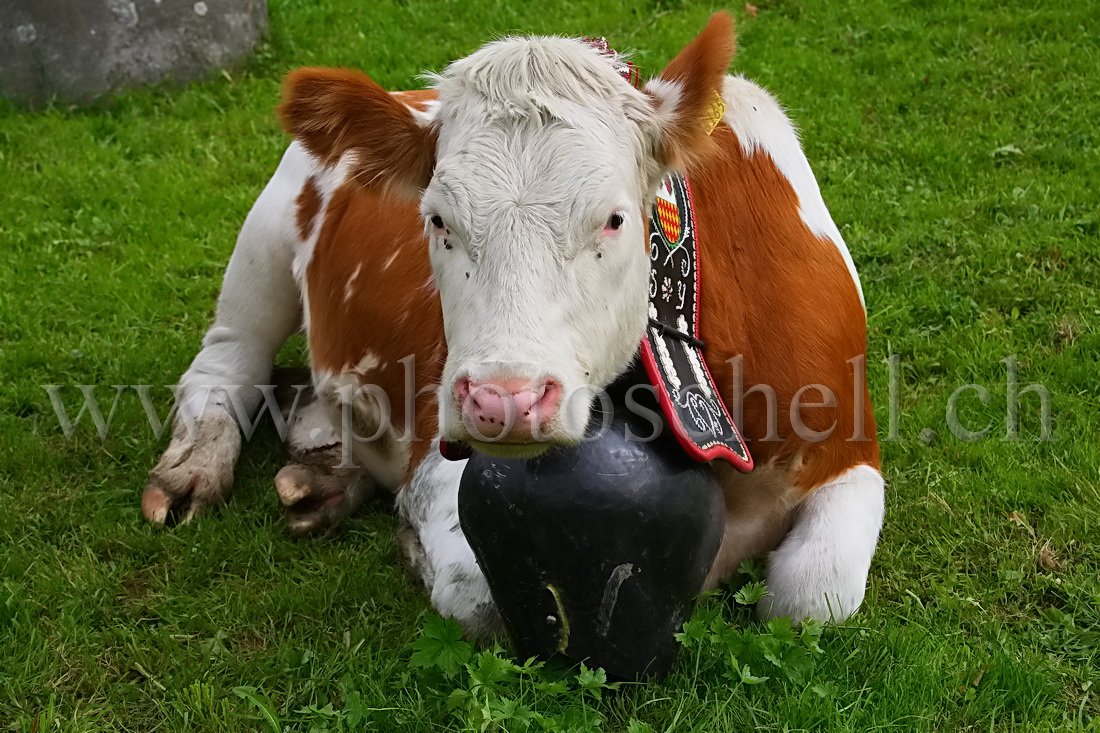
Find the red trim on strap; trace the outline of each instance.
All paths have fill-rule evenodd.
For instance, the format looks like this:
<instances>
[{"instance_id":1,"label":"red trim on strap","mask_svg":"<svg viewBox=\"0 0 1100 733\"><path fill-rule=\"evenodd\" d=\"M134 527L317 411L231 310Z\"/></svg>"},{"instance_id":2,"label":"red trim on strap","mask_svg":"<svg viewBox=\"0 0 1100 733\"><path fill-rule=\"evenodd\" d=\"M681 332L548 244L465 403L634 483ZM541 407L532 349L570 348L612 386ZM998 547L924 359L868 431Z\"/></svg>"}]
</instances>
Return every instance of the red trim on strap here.
<instances>
[{"instance_id":1,"label":"red trim on strap","mask_svg":"<svg viewBox=\"0 0 1100 733\"><path fill-rule=\"evenodd\" d=\"M640 352L642 362L650 381L653 385L662 411L678 442L688 455L698 462L706 462L717 459L725 460L735 467L738 471L746 473L751 471L754 465L751 453L747 451L748 461L743 459L725 444L719 443L702 448L693 441L680 420L678 413L667 390L663 386L663 378L647 338L642 338Z\"/></svg>"}]
</instances>

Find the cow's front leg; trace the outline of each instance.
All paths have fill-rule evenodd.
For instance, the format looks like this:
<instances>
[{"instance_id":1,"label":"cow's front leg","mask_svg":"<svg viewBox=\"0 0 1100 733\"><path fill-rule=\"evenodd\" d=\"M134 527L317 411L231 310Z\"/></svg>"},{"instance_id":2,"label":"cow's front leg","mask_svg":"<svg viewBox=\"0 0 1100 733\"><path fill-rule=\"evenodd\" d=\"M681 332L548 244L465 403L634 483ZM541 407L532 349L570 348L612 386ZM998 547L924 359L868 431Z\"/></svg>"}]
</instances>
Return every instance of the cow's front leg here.
<instances>
[{"instance_id":1,"label":"cow's front leg","mask_svg":"<svg viewBox=\"0 0 1100 733\"><path fill-rule=\"evenodd\" d=\"M287 432L284 443L290 461L275 477L276 492L286 511L288 532L296 537L334 529L374 494L375 484L367 471L353 463L345 453L340 434L333 425L330 409L316 397L308 370L295 370L279 375L283 382L279 394L279 403L287 425Z\"/></svg>"},{"instance_id":2,"label":"cow's front leg","mask_svg":"<svg viewBox=\"0 0 1100 733\"><path fill-rule=\"evenodd\" d=\"M797 509L790 532L768 558L767 581L769 593L756 607L762 618L789 616L796 621L807 617L827 621L843 621L858 609L864 597L869 568L877 543L884 515L884 481L878 470L862 464L850 469L834 480L816 489Z\"/></svg>"},{"instance_id":3,"label":"cow's front leg","mask_svg":"<svg viewBox=\"0 0 1100 733\"><path fill-rule=\"evenodd\" d=\"M396 504L402 525L398 532L399 549L408 568L423 584L430 596L433 607L442 615L455 618L463 627L468 639L487 641L499 635L502 629L499 613L492 599L487 582L460 527L458 513L458 486L467 461L449 461L440 456L437 441L415 471L411 480L398 494Z\"/></svg>"},{"instance_id":4,"label":"cow's front leg","mask_svg":"<svg viewBox=\"0 0 1100 733\"><path fill-rule=\"evenodd\" d=\"M277 171L253 207L242 228L223 280L215 321L205 335L202 348L180 380L171 443L150 474L142 499L142 512L148 520L163 524L174 516L186 522L212 506L223 503L230 493L234 467L240 451L239 422L254 414L264 396L257 386L267 384L275 355L291 333L300 326L300 296L291 268L297 239L294 200L311 171L308 155L295 143L287 151Z\"/></svg>"}]
</instances>

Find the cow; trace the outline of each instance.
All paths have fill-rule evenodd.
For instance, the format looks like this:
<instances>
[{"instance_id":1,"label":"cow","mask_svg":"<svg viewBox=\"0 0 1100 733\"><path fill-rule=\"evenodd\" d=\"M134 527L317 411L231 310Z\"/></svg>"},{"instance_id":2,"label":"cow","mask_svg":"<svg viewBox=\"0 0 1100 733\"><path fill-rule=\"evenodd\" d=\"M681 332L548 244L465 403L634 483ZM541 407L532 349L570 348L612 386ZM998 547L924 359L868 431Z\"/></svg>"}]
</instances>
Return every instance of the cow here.
<instances>
[{"instance_id":1,"label":"cow","mask_svg":"<svg viewBox=\"0 0 1100 733\"><path fill-rule=\"evenodd\" d=\"M274 356L287 338L299 328L307 333L312 380L285 427L291 461L274 479L294 534L334 527L378 487L396 492L401 551L439 612L457 618L474 637L493 632L498 621L489 590L457 521L457 491L464 464L441 457L438 438L499 456L524 457L582 440L594 393L631 367L646 329L649 268L647 220L659 182L672 171L686 172L693 189L701 266L699 331L711 372L753 452L756 468L747 474L715 462L726 508L724 536L706 587L730 578L744 559L765 552L768 596L756 606L761 616L843 620L860 607L884 515L884 484L865 374L866 316L861 286L845 242L830 216L791 121L771 95L744 77L726 75L734 50L733 20L721 12L657 76L638 88L619 74L620 60L578 39L512 36L491 43L435 75L428 90L390 93L356 70L302 68L287 75L279 115L293 141L244 223L226 271L214 322L181 382L171 443L147 480L141 508L149 521L188 520L227 500L240 447L240 417L264 404Z\"/></svg>"}]
</instances>

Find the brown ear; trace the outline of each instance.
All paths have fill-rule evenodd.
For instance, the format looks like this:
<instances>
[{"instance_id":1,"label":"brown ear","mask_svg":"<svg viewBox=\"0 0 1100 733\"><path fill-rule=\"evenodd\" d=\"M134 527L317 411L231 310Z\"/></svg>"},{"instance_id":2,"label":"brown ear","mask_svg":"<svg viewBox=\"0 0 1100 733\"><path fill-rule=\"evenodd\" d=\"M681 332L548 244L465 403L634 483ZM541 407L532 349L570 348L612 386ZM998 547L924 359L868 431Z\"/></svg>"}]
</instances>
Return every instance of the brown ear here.
<instances>
[{"instance_id":1,"label":"brown ear","mask_svg":"<svg viewBox=\"0 0 1100 733\"><path fill-rule=\"evenodd\" d=\"M278 113L286 130L298 139L307 150L327 165L335 164L347 151L354 151L358 159L351 174L365 187L376 189L394 189L414 197L429 183L434 166L436 134L432 126L421 126L407 107L362 73L343 69L303 68L289 73L284 83L283 97Z\"/></svg>"},{"instance_id":2,"label":"brown ear","mask_svg":"<svg viewBox=\"0 0 1100 733\"><path fill-rule=\"evenodd\" d=\"M663 164L681 170L708 153L714 144L710 134L725 107L722 98L725 75L735 50L734 23L729 13L719 12L712 15L705 29L672 60L657 78L646 84L646 91L655 97L662 117L662 139L658 154Z\"/></svg>"}]
</instances>

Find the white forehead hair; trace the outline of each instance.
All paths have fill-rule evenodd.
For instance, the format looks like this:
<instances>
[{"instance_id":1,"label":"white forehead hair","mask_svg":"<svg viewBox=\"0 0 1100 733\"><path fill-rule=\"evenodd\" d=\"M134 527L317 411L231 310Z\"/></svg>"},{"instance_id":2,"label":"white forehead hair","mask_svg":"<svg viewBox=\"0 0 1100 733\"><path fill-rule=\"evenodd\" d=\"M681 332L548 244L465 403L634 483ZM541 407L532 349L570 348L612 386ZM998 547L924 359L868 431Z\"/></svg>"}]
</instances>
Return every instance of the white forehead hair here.
<instances>
[{"instance_id":1,"label":"white forehead hair","mask_svg":"<svg viewBox=\"0 0 1100 733\"><path fill-rule=\"evenodd\" d=\"M509 37L490 43L469 56L451 63L441 74L430 77L431 84L438 92L443 112L464 117L463 112L475 112L485 119L511 119L556 120L579 125L589 122L593 111L627 116L632 119L645 119L650 113L648 98L619 75L614 65L620 57L605 55L582 40L549 36Z\"/></svg>"},{"instance_id":2,"label":"white forehead hair","mask_svg":"<svg viewBox=\"0 0 1100 733\"><path fill-rule=\"evenodd\" d=\"M611 179L626 185L629 197L640 200L650 194L661 113L650 95L638 89L620 75L621 56L604 54L583 40L550 36L508 37L488 44L468 57L452 62L443 72L430 79L439 96L436 182L456 196L464 181L479 190L481 195L514 202L542 193L542 201L566 206L591 197ZM587 211L579 220L575 208L566 217L580 225L593 214ZM475 217L488 211L483 205L468 208L467 214ZM590 205L604 208L617 202L596 200Z\"/></svg>"}]
</instances>

